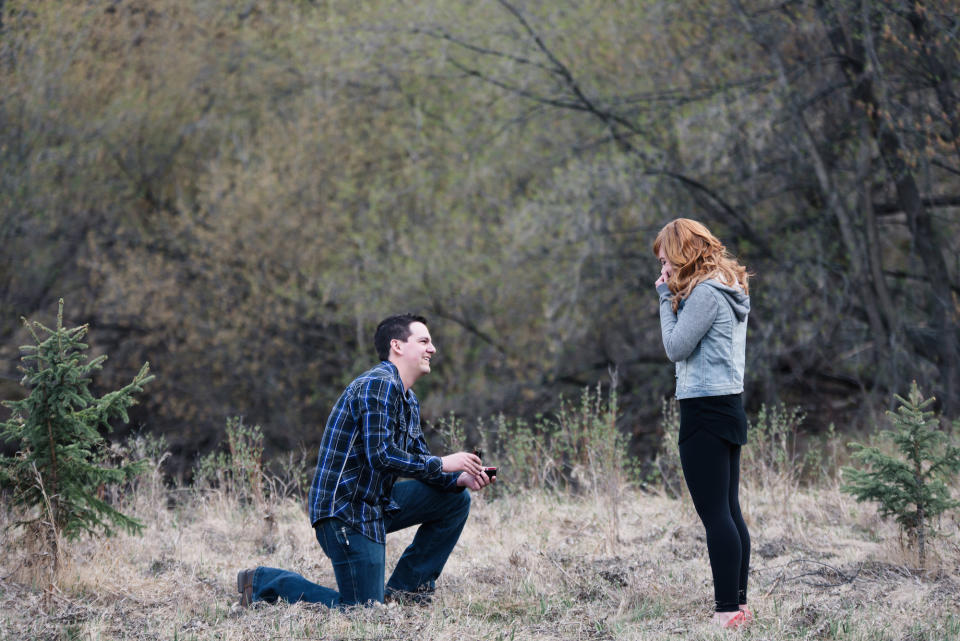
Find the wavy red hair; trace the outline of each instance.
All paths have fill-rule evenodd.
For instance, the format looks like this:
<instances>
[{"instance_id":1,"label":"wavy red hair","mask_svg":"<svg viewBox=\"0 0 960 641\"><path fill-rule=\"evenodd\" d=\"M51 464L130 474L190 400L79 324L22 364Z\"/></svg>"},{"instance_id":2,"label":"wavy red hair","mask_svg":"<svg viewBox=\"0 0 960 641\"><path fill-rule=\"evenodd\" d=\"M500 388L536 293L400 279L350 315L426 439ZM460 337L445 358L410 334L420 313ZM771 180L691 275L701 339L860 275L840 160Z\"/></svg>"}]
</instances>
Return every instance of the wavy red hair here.
<instances>
[{"instance_id":1,"label":"wavy red hair","mask_svg":"<svg viewBox=\"0 0 960 641\"><path fill-rule=\"evenodd\" d=\"M748 294L748 272L715 236L702 223L686 218L677 218L664 226L658 234L653 244L653 252L658 258L662 247L673 269L667 284L674 296L672 304L675 314L680 302L690 295L696 285L706 280L714 278L730 286L738 285Z\"/></svg>"}]
</instances>

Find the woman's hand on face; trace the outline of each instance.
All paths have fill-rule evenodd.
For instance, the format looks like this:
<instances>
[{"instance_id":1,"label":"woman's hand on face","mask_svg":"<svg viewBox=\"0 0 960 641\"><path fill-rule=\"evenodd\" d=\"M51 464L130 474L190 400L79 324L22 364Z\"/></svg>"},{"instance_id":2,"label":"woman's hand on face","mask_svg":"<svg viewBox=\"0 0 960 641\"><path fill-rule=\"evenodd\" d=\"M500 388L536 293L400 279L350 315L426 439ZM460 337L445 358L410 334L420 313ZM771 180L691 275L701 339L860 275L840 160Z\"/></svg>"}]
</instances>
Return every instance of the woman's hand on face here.
<instances>
[{"instance_id":1,"label":"woman's hand on face","mask_svg":"<svg viewBox=\"0 0 960 641\"><path fill-rule=\"evenodd\" d=\"M659 285L667 283L668 280L671 276L673 271L673 267L669 260L663 247L661 247L658 255L658 259L661 265L661 269L660 276L655 283L655 287L659 287Z\"/></svg>"}]
</instances>

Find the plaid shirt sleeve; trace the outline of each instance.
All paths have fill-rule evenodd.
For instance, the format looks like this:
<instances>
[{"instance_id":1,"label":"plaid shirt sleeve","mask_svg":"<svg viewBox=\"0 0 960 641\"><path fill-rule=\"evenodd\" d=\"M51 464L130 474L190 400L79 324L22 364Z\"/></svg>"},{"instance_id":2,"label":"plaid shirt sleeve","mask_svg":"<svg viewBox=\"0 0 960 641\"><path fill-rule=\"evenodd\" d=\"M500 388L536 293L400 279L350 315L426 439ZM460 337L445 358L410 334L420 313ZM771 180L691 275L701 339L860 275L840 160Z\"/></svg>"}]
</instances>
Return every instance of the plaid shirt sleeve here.
<instances>
[{"instance_id":1,"label":"plaid shirt sleeve","mask_svg":"<svg viewBox=\"0 0 960 641\"><path fill-rule=\"evenodd\" d=\"M462 491L464 488L456 484L461 472L453 472L451 473L443 472L437 477L427 478L421 479L426 483L438 487L447 491ZM409 445L412 452L430 456L429 449L421 431L415 440Z\"/></svg>"},{"instance_id":2,"label":"plaid shirt sleeve","mask_svg":"<svg viewBox=\"0 0 960 641\"><path fill-rule=\"evenodd\" d=\"M442 478L442 463L439 457L433 456L425 449L418 451L406 451L397 445L395 435L401 427L397 423L395 413L392 409L401 403L400 390L393 381L376 378L372 378L364 382L357 397L360 426L364 455L375 470L408 476L435 483Z\"/></svg>"}]
</instances>

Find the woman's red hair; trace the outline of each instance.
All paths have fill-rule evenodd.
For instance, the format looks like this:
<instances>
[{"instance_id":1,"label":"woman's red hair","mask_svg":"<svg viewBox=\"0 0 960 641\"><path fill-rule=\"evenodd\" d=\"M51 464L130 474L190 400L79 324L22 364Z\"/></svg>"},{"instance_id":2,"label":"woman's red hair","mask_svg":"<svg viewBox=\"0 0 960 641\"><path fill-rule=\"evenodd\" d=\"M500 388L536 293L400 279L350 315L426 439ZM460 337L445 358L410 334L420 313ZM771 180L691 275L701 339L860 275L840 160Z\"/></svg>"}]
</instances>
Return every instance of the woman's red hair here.
<instances>
[{"instance_id":1,"label":"woman's red hair","mask_svg":"<svg viewBox=\"0 0 960 641\"><path fill-rule=\"evenodd\" d=\"M662 247L673 269L667 284L674 296L672 304L675 314L680 302L687 297L698 284L706 280L714 278L730 286L739 285L745 293L749 293L747 269L743 266L729 253L724 245L701 223L687 218L677 218L664 226L658 234L653 245L653 252L658 258Z\"/></svg>"}]
</instances>

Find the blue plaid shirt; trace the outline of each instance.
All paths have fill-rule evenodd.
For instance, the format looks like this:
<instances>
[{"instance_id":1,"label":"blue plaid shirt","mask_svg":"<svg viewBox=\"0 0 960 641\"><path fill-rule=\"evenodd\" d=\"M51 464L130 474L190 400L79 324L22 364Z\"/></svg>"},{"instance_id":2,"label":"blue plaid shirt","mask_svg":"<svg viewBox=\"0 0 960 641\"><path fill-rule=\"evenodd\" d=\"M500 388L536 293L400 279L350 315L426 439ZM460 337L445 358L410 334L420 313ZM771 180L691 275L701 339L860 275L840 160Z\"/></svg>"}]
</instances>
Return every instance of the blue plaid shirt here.
<instances>
[{"instance_id":1,"label":"blue plaid shirt","mask_svg":"<svg viewBox=\"0 0 960 641\"><path fill-rule=\"evenodd\" d=\"M411 389L406 394L396 366L388 361L383 361L353 381L340 396L329 417L322 437L316 470L309 497L311 524L334 516L377 543L385 544L384 514L390 514L400 509L391 500L392 487L398 476L414 478L450 491L463 490L456 485L459 473L443 473L441 458L431 455L421 431L419 401Z\"/></svg>"}]
</instances>

